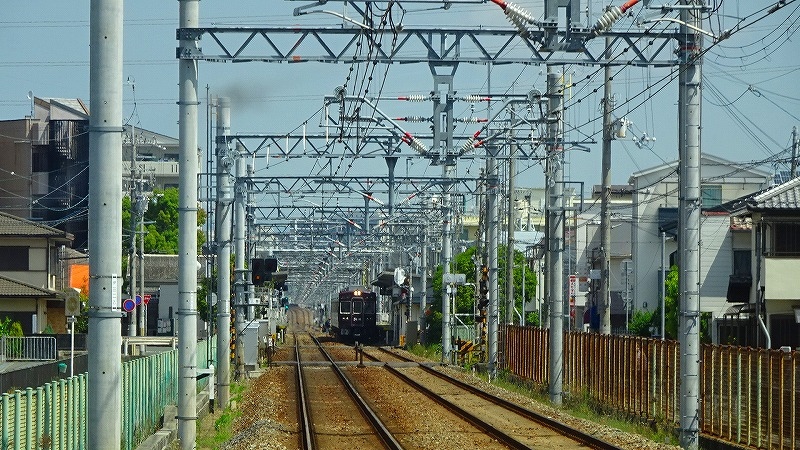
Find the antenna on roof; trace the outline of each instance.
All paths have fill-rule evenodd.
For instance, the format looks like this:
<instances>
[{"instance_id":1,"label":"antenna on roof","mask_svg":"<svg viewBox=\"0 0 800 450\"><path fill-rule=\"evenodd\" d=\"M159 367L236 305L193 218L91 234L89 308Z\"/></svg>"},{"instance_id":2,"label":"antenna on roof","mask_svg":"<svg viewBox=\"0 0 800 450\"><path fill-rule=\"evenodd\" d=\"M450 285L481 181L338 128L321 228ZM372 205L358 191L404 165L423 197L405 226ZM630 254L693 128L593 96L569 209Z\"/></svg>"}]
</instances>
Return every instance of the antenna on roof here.
<instances>
[{"instance_id":1,"label":"antenna on roof","mask_svg":"<svg viewBox=\"0 0 800 450\"><path fill-rule=\"evenodd\" d=\"M33 92L29 90L27 94L27 97L30 101L31 106L31 110L30 117L33 118L34 116L34 97Z\"/></svg>"}]
</instances>

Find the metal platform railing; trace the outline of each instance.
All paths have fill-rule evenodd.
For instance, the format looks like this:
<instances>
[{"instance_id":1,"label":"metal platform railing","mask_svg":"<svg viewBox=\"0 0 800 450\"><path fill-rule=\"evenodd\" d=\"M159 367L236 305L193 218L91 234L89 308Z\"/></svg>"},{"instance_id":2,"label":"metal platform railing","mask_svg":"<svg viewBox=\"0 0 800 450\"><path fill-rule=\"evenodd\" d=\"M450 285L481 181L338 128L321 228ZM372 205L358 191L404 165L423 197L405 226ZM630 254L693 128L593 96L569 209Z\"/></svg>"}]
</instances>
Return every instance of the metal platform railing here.
<instances>
[{"instance_id":1,"label":"metal platform railing","mask_svg":"<svg viewBox=\"0 0 800 450\"><path fill-rule=\"evenodd\" d=\"M33 361L48 361L57 359L57 351L56 338L53 336L3 336L0 340L0 361L18 360Z\"/></svg>"}]
</instances>

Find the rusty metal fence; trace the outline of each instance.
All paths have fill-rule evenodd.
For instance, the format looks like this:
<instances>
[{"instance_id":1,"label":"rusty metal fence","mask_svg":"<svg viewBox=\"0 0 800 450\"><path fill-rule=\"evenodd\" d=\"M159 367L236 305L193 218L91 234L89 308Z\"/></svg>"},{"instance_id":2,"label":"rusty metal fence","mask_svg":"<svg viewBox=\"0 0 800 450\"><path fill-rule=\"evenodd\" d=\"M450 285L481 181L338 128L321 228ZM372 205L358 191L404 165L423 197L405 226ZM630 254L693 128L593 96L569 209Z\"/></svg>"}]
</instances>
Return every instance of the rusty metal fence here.
<instances>
[{"instance_id":1,"label":"rusty metal fence","mask_svg":"<svg viewBox=\"0 0 800 450\"><path fill-rule=\"evenodd\" d=\"M800 357L799 353L730 346L703 345L701 353L701 430L703 434L726 442L754 448L775 449L800 449L800 391ZM645 419L678 423L680 394L679 346L677 341L665 341L638 337L575 332L564 334L563 390L570 395L585 398L598 405ZM515 375L542 385L548 384L549 343L548 330L528 327L509 326L505 328L505 356L504 369Z\"/></svg>"}]
</instances>

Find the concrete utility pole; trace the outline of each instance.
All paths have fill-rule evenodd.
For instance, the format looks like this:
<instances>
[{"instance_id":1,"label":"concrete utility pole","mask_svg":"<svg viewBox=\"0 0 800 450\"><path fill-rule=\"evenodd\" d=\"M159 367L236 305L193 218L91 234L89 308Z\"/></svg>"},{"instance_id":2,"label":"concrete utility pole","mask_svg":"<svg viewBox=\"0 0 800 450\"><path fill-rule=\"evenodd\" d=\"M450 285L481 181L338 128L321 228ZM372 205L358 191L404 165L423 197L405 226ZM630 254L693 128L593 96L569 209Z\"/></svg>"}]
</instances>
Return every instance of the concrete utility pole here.
<instances>
[{"instance_id":1,"label":"concrete utility pole","mask_svg":"<svg viewBox=\"0 0 800 450\"><path fill-rule=\"evenodd\" d=\"M179 34L179 138L179 200L178 281L179 301L177 314L178 318L178 414L178 434L182 450L194 450L196 443L197 400L196 395L197 349L197 232L198 118L198 80L197 61L189 58L193 53L199 52L197 37ZM199 28L199 0L180 0L179 5L179 23L181 28ZM113 446L120 445L118 439ZM91 448L112 448L108 446Z\"/></svg>"},{"instance_id":2,"label":"concrete utility pole","mask_svg":"<svg viewBox=\"0 0 800 450\"><path fill-rule=\"evenodd\" d=\"M547 200L548 234L548 287L550 300L549 315L550 330L549 335L549 393L550 401L556 405L561 405L563 398L563 326L564 306L563 269L564 233L563 162L562 131L563 77L561 66L548 65L547 82L548 110L548 146L547 171L549 175Z\"/></svg>"},{"instance_id":3,"label":"concrete utility pole","mask_svg":"<svg viewBox=\"0 0 800 450\"><path fill-rule=\"evenodd\" d=\"M233 195L231 183L231 169L233 162L228 140L230 133L230 100L224 96L217 99L216 146L216 158L217 176L215 218L215 235L217 259L218 263L217 274L217 367L216 373L217 393L220 408L224 409L229 405L230 397L230 307L231 290L230 269L232 208Z\"/></svg>"},{"instance_id":4,"label":"concrete utility pole","mask_svg":"<svg viewBox=\"0 0 800 450\"><path fill-rule=\"evenodd\" d=\"M89 152L89 204L88 212L90 269L89 283L88 336L88 370L91 380L87 388L87 446L91 449L119 448L121 440L121 417L122 365L120 357L121 341L121 317L119 284L122 232L122 120L123 0L90 0L90 87Z\"/></svg>"},{"instance_id":5,"label":"concrete utility pole","mask_svg":"<svg viewBox=\"0 0 800 450\"><path fill-rule=\"evenodd\" d=\"M611 300L610 277L611 245L611 221L609 208L611 187L611 150L613 121L611 116L612 104L611 66L606 64L604 70L603 127L603 140L601 170L602 175L601 208L601 234L600 238L601 268L600 290L598 310L600 320L599 329L600 334L611 334ZM611 59L611 51L612 37L605 37L606 48L604 56L607 61Z\"/></svg>"},{"instance_id":6,"label":"concrete utility pole","mask_svg":"<svg viewBox=\"0 0 800 450\"><path fill-rule=\"evenodd\" d=\"M423 226L422 231L421 263L420 284L421 282L420 297L420 315L419 326L422 333L422 343L427 345L427 336L425 332L426 322L425 312L427 308L427 265L428 243L427 228Z\"/></svg>"},{"instance_id":7,"label":"concrete utility pole","mask_svg":"<svg viewBox=\"0 0 800 450\"><path fill-rule=\"evenodd\" d=\"M499 308L498 275L498 232L499 224L497 199L499 187L499 181L497 171L497 158L498 147L493 144L488 144L486 150L488 159L487 164L487 224L488 246L488 291L489 299L487 319L488 323L487 337L488 345L487 349L488 355L488 369L490 378L494 378L497 374L498 352Z\"/></svg>"},{"instance_id":8,"label":"concrete utility pole","mask_svg":"<svg viewBox=\"0 0 800 450\"><path fill-rule=\"evenodd\" d=\"M140 231L139 242L139 259L138 264L140 280L139 287L140 291L141 303L137 308L139 316L138 320L139 336L147 336L146 324L147 316L147 305L145 302L145 288L144 265L144 242L145 234L144 215L148 206L147 197L141 189L137 201L140 207L139 216L139 227ZM143 344L140 348L143 354L146 346Z\"/></svg>"},{"instance_id":9,"label":"concrete utility pole","mask_svg":"<svg viewBox=\"0 0 800 450\"><path fill-rule=\"evenodd\" d=\"M234 208L234 223L235 257L234 265L235 281L235 305L236 311L235 320L236 334L235 357L237 378L245 374L243 336L246 320L253 320L254 308L248 308L249 301L246 290L247 284L245 262L245 255L246 215L247 191L245 182L246 178L246 161L241 156L241 150L238 143L236 153L231 155L235 160L235 173L237 182L235 191Z\"/></svg>"},{"instance_id":10,"label":"concrete utility pole","mask_svg":"<svg viewBox=\"0 0 800 450\"><path fill-rule=\"evenodd\" d=\"M439 158L442 165L444 183L443 184L442 207L443 218L442 229L442 246L441 259L444 274L449 274L452 257L452 222L453 218L452 195L454 173L456 168L453 154L453 136L452 132L454 125L452 110L453 100L455 93L453 89L453 74L437 74L437 66L431 62L429 66L433 74L435 96L433 118L433 126L434 144L439 150ZM450 300L448 291L443 285L442 294L442 362L449 363L451 359L451 321Z\"/></svg>"},{"instance_id":11,"label":"concrete utility pole","mask_svg":"<svg viewBox=\"0 0 800 450\"><path fill-rule=\"evenodd\" d=\"M136 216L138 213L136 200L138 191L138 183L136 169L136 147L135 126L131 125L131 131L132 143L130 181L130 228L129 289L130 298L135 302L135 298L137 293L136 271L137 263L136 247L137 237L137 223ZM134 305L134 309L128 314L129 321L128 328L128 336L136 336L136 313L139 308ZM133 350L134 346L130 345L130 349Z\"/></svg>"},{"instance_id":12,"label":"concrete utility pole","mask_svg":"<svg viewBox=\"0 0 800 450\"><path fill-rule=\"evenodd\" d=\"M243 178L238 176L238 165L237 168L236 193L243 196L244 213L245 217L244 220L246 227L244 245L245 264L256 256L255 249L255 218L253 214L254 198L251 187L251 181L255 174L254 163L254 159L250 160L245 159L248 153L241 144L237 141L237 155L243 166L246 174ZM244 290L249 299L254 301L247 301L250 305L251 311L248 315L252 318L256 318L256 298L249 270L245 269L243 272L242 279Z\"/></svg>"},{"instance_id":13,"label":"concrete utility pole","mask_svg":"<svg viewBox=\"0 0 800 450\"><path fill-rule=\"evenodd\" d=\"M701 10L705 1L681 0L680 18L682 22L678 39L680 44L679 49L679 164L679 250L681 270L679 281L681 305L679 319L679 339L681 352L680 417L680 444L683 449L697 450L699 442L699 373L700 287L699 264L700 255L701 173L700 161L701 155L702 37L697 31L701 25Z\"/></svg>"},{"instance_id":14,"label":"concrete utility pole","mask_svg":"<svg viewBox=\"0 0 800 450\"><path fill-rule=\"evenodd\" d=\"M659 280L661 291L661 308L660 327L661 341L665 340L665 326L666 304L666 287L665 283L667 270L666 249L666 234L663 230L661 233L661 268Z\"/></svg>"},{"instance_id":15,"label":"concrete utility pole","mask_svg":"<svg viewBox=\"0 0 800 450\"><path fill-rule=\"evenodd\" d=\"M512 136L509 144L508 179L508 199L507 222L507 239L506 262L506 316L505 321L507 325L512 325L514 321L515 304L514 293L514 234L515 230L514 217L514 180L516 144ZM523 316L524 314L524 303L523 305Z\"/></svg>"},{"instance_id":16,"label":"concrete utility pole","mask_svg":"<svg viewBox=\"0 0 800 450\"><path fill-rule=\"evenodd\" d=\"M452 257L451 246L451 228L452 216L451 197L450 192L451 186L448 182L445 186L446 193L443 195L442 202L443 217L442 232L442 250L441 254L443 271L443 275L450 273L450 265ZM443 285L442 290L442 362L450 364L451 359L451 339L450 300L447 288ZM447 173L447 166L444 166L444 172Z\"/></svg>"}]
</instances>

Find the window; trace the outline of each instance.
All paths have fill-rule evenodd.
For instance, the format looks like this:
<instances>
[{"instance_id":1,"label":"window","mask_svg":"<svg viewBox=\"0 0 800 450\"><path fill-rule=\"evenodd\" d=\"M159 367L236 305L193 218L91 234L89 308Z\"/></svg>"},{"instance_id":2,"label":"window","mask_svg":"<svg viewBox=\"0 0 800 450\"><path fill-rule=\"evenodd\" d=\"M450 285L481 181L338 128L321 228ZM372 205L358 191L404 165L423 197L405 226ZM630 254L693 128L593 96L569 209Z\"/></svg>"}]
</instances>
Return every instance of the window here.
<instances>
[{"instance_id":1,"label":"window","mask_svg":"<svg viewBox=\"0 0 800 450\"><path fill-rule=\"evenodd\" d=\"M732 275L739 277L747 277L751 276L751 254L750 250L733 250L733 270Z\"/></svg>"},{"instance_id":2,"label":"window","mask_svg":"<svg viewBox=\"0 0 800 450\"><path fill-rule=\"evenodd\" d=\"M0 248L0 270L7 271L25 271L29 270L29 247L17 246L4 246Z\"/></svg>"},{"instance_id":3,"label":"window","mask_svg":"<svg viewBox=\"0 0 800 450\"><path fill-rule=\"evenodd\" d=\"M361 314L362 312L363 305L363 301L359 301L354 301L353 304L353 313L356 314Z\"/></svg>"},{"instance_id":4,"label":"window","mask_svg":"<svg viewBox=\"0 0 800 450\"><path fill-rule=\"evenodd\" d=\"M349 314L350 312L351 306L351 302L349 301L341 301L339 309L339 313L345 314Z\"/></svg>"},{"instance_id":5,"label":"window","mask_svg":"<svg viewBox=\"0 0 800 450\"><path fill-rule=\"evenodd\" d=\"M364 302L364 313L367 314L375 314L376 310L376 303L373 301L368 300Z\"/></svg>"},{"instance_id":6,"label":"window","mask_svg":"<svg viewBox=\"0 0 800 450\"><path fill-rule=\"evenodd\" d=\"M722 203L722 186L718 185L708 185L706 186L702 186L701 190L702 200L702 208L710 208L718 206Z\"/></svg>"},{"instance_id":7,"label":"window","mask_svg":"<svg viewBox=\"0 0 800 450\"><path fill-rule=\"evenodd\" d=\"M39 146L32 146L31 163L31 168L32 172L48 172L47 147Z\"/></svg>"},{"instance_id":8,"label":"window","mask_svg":"<svg viewBox=\"0 0 800 450\"><path fill-rule=\"evenodd\" d=\"M800 254L800 224L796 223L787 223L779 222L774 224L773 233L773 254L780 256L796 255Z\"/></svg>"}]
</instances>

